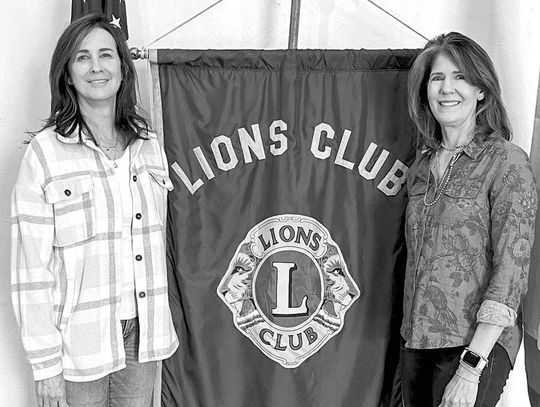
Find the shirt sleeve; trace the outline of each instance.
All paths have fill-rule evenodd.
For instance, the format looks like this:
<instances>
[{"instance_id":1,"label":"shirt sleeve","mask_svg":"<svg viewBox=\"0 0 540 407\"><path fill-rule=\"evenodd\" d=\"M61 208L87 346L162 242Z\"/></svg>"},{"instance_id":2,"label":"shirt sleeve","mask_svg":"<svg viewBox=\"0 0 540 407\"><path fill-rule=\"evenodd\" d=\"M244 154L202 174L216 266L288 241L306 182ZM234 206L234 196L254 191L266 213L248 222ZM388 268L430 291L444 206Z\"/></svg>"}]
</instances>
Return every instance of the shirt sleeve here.
<instances>
[{"instance_id":1,"label":"shirt sleeve","mask_svg":"<svg viewBox=\"0 0 540 407\"><path fill-rule=\"evenodd\" d=\"M164 148L160 145L159 144L159 148L162 162L167 177L170 177L168 161ZM172 182L168 188L169 192L175 188L172 184Z\"/></svg>"},{"instance_id":2,"label":"shirt sleeve","mask_svg":"<svg viewBox=\"0 0 540 407\"><path fill-rule=\"evenodd\" d=\"M530 260L530 254L534 236L535 219L537 207L537 194L530 164L527 156L522 150L512 145L512 148L503 152L495 170L496 174L488 196L491 210L491 246L493 253L492 265L493 273L482 303L477 315L477 321L490 323L501 326L513 326L522 297L526 290Z\"/></svg>"},{"instance_id":3,"label":"shirt sleeve","mask_svg":"<svg viewBox=\"0 0 540 407\"><path fill-rule=\"evenodd\" d=\"M513 326L517 317L517 313L512 309L505 305L501 303L489 300L484 300L481 305L477 313L477 322L483 322L502 327Z\"/></svg>"},{"instance_id":4,"label":"shirt sleeve","mask_svg":"<svg viewBox=\"0 0 540 407\"><path fill-rule=\"evenodd\" d=\"M30 144L23 159L17 181L11 196L11 284L12 300L16 318L20 328L22 342L33 371L35 380L40 380L54 376L62 372L61 354L62 348L62 341L60 333L55 325L55 315L53 307L53 294L54 278L52 269L54 228L53 206L46 203L43 190L40 184L44 177L39 158Z\"/></svg>"}]
</instances>

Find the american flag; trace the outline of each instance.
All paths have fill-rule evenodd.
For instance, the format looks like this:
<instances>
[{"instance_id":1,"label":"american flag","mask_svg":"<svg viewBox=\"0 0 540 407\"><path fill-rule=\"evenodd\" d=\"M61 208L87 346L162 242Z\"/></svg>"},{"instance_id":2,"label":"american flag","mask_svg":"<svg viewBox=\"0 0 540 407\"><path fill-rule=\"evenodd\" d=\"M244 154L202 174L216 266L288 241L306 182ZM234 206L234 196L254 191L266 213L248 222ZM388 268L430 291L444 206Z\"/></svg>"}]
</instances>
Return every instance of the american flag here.
<instances>
[{"instance_id":1,"label":"american flag","mask_svg":"<svg viewBox=\"0 0 540 407\"><path fill-rule=\"evenodd\" d=\"M126 40L129 38L128 34L128 30L125 0L72 0L72 6L71 21L73 21L85 14L96 11L102 12L109 19L111 23L121 28Z\"/></svg>"}]
</instances>

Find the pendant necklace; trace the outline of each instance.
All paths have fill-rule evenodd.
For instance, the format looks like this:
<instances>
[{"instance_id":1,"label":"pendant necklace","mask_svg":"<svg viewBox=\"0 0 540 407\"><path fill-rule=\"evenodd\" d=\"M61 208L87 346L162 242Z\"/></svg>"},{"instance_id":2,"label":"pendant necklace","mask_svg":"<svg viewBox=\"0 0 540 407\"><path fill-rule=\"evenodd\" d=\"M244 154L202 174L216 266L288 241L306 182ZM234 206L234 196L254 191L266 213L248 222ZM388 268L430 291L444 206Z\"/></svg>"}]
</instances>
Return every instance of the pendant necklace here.
<instances>
[{"instance_id":1,"label":"pendant necklace","mask_svg":"<svg viewBox=\"0 0 540 407\"><path fill-rule=\"evenodd\" d=\"M116 132L116 136L114 144L108 145L100 143L99 145L98 145L108 158L113 161L114 168L117 168L117 164L116 162L117 156L118 136L118 132Z\"/></svg>"}]
</instances>

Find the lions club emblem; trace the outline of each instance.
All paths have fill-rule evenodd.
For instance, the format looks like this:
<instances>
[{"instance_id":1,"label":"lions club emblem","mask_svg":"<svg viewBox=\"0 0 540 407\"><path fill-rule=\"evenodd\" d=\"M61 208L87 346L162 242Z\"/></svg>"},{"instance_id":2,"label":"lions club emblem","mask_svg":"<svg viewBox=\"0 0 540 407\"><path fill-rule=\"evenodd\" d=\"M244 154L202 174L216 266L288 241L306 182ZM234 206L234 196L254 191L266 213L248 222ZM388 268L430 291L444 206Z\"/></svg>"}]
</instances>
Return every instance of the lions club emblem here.
<instances>
[{"instance_id":1,"label":"lions club emblem","mask_svg":"<svg viewBox=\"0 0 540 407\"><path fill-rule=\"evenodd\" d=\"M235 326L245 335L267 356L287 368L297 367L316 352L331 338L341 330L346 312L360 294L358 287L349 274L346 263L338 246L332 239L328 230L316 220L307 216L286 214L268 218L251 229L240 244L230 262L229 266L218 287L218 294L232 312Z\"/></svg>"}]
</instances>

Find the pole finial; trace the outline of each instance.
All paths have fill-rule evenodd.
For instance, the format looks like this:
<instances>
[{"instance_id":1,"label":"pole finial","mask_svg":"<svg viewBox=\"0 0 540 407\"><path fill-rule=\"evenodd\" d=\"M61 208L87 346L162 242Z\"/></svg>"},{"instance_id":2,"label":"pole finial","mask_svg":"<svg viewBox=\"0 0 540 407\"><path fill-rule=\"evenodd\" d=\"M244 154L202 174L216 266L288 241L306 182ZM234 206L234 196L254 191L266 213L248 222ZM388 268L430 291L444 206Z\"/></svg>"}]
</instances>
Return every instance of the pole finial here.
<instances>
[{"instance_id":1,"label":"pole finial","mask_svg":"<svg viewBox=\"0 0 540 407\"><path fill-rule=\"evenodd\" d=\"M131 47L130 50L131 58L134 60L143 59L147 59L148 57L147 51L146 48L138 49L140 48L135 47Z\"/></svg>"}]
</instances>

